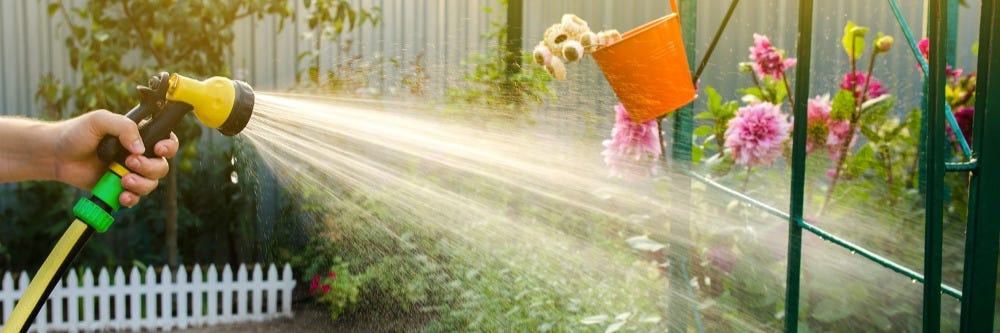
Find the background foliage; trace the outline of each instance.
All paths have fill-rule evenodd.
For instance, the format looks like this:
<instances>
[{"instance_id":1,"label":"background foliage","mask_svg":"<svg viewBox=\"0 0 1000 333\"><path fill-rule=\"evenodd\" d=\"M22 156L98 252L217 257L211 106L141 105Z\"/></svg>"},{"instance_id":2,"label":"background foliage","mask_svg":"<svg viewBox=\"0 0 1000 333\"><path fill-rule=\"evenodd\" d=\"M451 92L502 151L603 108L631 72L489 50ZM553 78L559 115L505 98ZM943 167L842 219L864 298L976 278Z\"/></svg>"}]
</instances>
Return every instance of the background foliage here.
<instances>
[{"instance_id":1,"label":"background foliage","mask_svg":"<svg viewBox=\"0 0 1000 333\"><path fill-rule=\"evenodd\" d=\"M41 83L36 96L45 109L44 118L59 119L74 116L95 109L107 109L123 114L137 103L134 87L145 82L151 75L163 71L199 78L214 76L231 77L231 66L225 61L232 52L233 24L249 18L278 17L282 23L291 18L293 2L278 0L169 1L135 1L91 0L75 6L71 1L55 1L48 5L48 14L62 16L72 34L63 41L70 52L70 65L80 76L80 82L61 82L50 77ZM130 265L132 260L152 264L164 263L171 253L179 254L181 262L196 263L237 263L261 260L264 245L297 243L270 239L268 233L261 232L257 211L256 182L254 160L250 152L235 141L212 133L205 133L191 116L175 132L183 143L178 156L172 160L171 176L165 178L158 191L143 199L137 207L118 212L116 225L107 233L94 238L75 263L82 266L109 265ZM0 268L7 270L35 269L70 221L71 204L80 194L62 184L44 183L17 184L9 195L15 199L0 208L0 218L5 220L0 240L3 249L18 249L15 255L0 251ZM327 40L336 40L339 34L367 23L375 24L376 8L359 8L344 0L304 0L311 21L317 29L330 30L322 36ZM176 234L176 245L171 244L168 234Z\"/></svg>"}]
</instances>

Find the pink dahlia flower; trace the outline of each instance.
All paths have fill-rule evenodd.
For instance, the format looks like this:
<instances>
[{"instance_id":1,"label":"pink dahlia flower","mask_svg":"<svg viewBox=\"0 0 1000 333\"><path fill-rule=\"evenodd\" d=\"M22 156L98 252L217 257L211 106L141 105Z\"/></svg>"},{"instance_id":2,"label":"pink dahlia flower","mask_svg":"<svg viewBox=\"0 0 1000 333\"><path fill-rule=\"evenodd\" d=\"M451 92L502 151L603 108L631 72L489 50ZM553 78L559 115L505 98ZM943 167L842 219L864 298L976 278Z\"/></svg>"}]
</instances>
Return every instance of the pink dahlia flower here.
<instances>
[{"instance_id":1,"label":"pink dahlia flower","mask_svg":"<svg viewBox=\"0 0 1000 333\"><path fill-rule=\"evenodd\" d=\"M725 146L731 150L736 163L745 165L749 167L762 166L772 163L782 152L782 144L787 139L791 126L785 116L781 114L779 106L764 102L760 104L743 107L739 109L735 117L729 121L725 136Z\"/></svg>"},{"instance_id":2,"label":"pink dahlia flower","mask_svg":"<svg viewBox=\"0 0 1000 333\"><path fill-rule=\"evenodd\" d=\"M828 131L828 125L832 104L828 94L823 96L817 96L809 100L807 109L808 113L807 135L806 148L807 154L811 153L816 149L824 147L827 141Z\"/></svg>"},{"instance_id":3,"label":"pink dahlia flower","mask_svg":"<svg viewBox=\"0 0 1000 333\"><path fill-rule=\"evenodd\" d=\"M918 42L918 48L925 60L929 61L929 52L930 44L929 39L925 38ZM954 78L959 78L964 71L961 69L955 69L954 71L951 65L946 65L946 76ZM919 62L916 67L920 68Z\"/></svg>"},{"instance_id":4,"label":"pink dahlia flower","mask_svg":"<svg viewBox=\"0 0 1000 333\"><path fill-rule=\"evenodd\" d=\"M796 64L796 59L792 58L784 59L784 56L775 48L771 44L767 36L758 34L754 34L754 46L749 49L750 53L749 57L752 61L751 65L758 77L772 76L776 80L782 79L786 70Z\"/></svg>"},{"instance_id":5,"label":"pink dahlia flower","mask_svg":"<svg viewBox=\"0 0 1000 333\"><path fill-rule=\"evenodd\" d=\"M852 90L852 86L855 99L862 97L862 90L865 89L865 84L870 78L860 71L857 71L852 74L851 73L845 74L843 80L840 85L840 88L848 90ZM868 83L868 89L865 95L865 100L871 100L887 93L887 92L883 87L881 82L871 77L871 82Z\"/></svg>"},{"instance_id":6,"label":"pink dahlia flower","mask_svg":"<svg viewBox=\"0 0 1000 333\"><path fill-rule=\"evenodd\" d=\"M616 121L612 131L612 138L603 142L605 149L602 154L605 162L609 169L612 177L642 177L651 175L656 173L656 162L661 155L660 138L655 119L640 123L634 123L622 104L618 104L614 108L616 112Z\"/></svg>"},{"instance_id":7,"label":"pink dahlia flower","mask_svg":"<svg viewBox=\"0 0 1000 333\"><path fill-rule=\"evenodd\" d=\"M832 161L838 161L841 157L841 152L842 146L851 132L851 124L849 120L835 121L832 120L827 123L828 133L826 141L826 146L829 156ZM858 137L854 136L851 140L849 147L853 145L856 141Z\"/></svg>"}]
</instances>

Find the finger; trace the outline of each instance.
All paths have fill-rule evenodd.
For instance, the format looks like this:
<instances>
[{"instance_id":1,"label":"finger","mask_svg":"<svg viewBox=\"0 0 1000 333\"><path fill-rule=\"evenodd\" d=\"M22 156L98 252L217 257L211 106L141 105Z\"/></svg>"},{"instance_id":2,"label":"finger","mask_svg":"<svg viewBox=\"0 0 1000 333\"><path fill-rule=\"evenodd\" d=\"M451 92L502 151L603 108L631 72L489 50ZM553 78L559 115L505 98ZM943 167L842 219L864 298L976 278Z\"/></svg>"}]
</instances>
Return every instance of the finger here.
<instances>
[{"instance_id":1,"label":"finger","mask_svg":"<svg viewBox=\"0 0 1000 333\"><path fill-rule=\"evenodd\" d=\"M123 115L113 113L106 110L99 110L89 113L91 129L100 137L107 135L117 136L123 147L133 154L142 154L145 150L139 133L137 124Z\"/></svg>"},{"instance_id":2,"label":"finger","mask_svg":"<svg viewBox=\"0 0 1000 333\"><path fill-rule=\"evenodd\" d=\"M164 177L169 170L169 165L165 158L161 157L153 158L149 158L142 155L131 155L126 158L126 165L129 170L142 176L143 177L155 180Z\"/></svg>"},{"instance_id":3,"label":"finger","mask_svg":"<svg viewBox=\"0 0 1000 333\"><path fill-rule=\"evenodd\" d=\"M158 183L157 180L145 178L135 173L131 173L122 177L122 185L124 189L138 195L146 195L153 191L157 187Z\"/></svg>"},{"instance_id":4,"label":"finger","mask_svg":"<svg viewBox=\"0 0 1000 333\"><path fill-rule=\"evenodd\" d=\"M174 157L179 148L179 141L176 135L172 131L169 138L160 141L156 143L154 147L154 151L158 157L170 158Z\"/></svg>"},{"instance_id":5,"label":"finger","mask_svg":"<svg viewBox=\"0 0 1000 333\"><path fill-rule=\"evenodd\" d=\"M119 201L122 206L128 207L132 207L138 203L140 196L134 193L127 191L123 191L119 197Z\"/></svg>"}]
</instances>

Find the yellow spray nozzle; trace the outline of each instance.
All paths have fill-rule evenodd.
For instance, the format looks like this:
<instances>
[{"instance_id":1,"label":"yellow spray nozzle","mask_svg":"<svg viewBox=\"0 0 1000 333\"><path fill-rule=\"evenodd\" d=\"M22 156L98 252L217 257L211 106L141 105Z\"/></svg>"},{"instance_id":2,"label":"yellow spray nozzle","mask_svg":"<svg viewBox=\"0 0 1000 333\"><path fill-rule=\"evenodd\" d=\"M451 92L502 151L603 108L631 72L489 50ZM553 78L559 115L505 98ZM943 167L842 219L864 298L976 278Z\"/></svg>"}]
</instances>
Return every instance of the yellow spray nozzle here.
<instances>
[{"instance_id":1,"label":"yellow spray nozzle","mask_svg":"<svg viewBox=\"0 0 1000 333\"><path fill-rule=\"evenodd\" d=\"M171 73L166 98L169 100L183 102L191 105L197 118L207 126L219 129L223 134L231 136L237 134L244 128L251 117L254 105L254 93L252 88L244 82L217 76L201 81L189 78L176 74Z\"/></svg>"}]
</instances>

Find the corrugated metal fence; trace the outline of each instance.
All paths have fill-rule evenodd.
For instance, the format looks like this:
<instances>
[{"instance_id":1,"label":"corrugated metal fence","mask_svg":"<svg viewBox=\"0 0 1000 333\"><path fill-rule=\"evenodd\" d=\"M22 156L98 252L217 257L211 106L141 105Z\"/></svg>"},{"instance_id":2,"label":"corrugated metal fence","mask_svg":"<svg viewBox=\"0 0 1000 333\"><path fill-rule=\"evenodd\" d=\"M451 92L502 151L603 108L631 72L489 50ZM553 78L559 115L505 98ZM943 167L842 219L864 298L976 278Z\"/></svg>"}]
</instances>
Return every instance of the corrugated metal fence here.
<instances>
[{"instance_id":1,"label":"corrugated metal fence","mask_svg":"<svg viewBox=\"0 0 1000 333\"><path fill-rule=\"evenodd\" d=\"M470 54L484 51L487 45L479 36L489 28L489 20L504 20L504 11L496 0L358 0L355 5L365 7L379 6L382 10L383 24L373 28L366 26L343 36L342 40L352 40L352 49L346 53L337 45L325 41L321 54L322 67L329 68L344 64L351 55L360 55L363 60L354 64L367 74L364 80L370 91L385 93L400 89L401 72L409 71L419 54L431 78L425 87L431 96L437 96L460 80L467 67L463 62ZM63 44L66 32L59 16L50 17L44 8L51 0L29 1L0 1L0 114L33 115L37 107L34 97L40 78L48 72L69 83L79 80L68 66L68 53ZM230 63L236 76L250 82L258 89L285 89L294 85L296 74L307 64L296 64L296 56L312 47L301 2L296 1L298 21L288 22L279 32L277 18L246 19L236 25L236 38ZM769 35L776 46L794 54L795 2L787 0L750 0L741 3L704 76L702 83L715 86L735 99L735 89L746 84L736 69L736 63L745 61L754 31ZM617 28L623 31L669 12L666 0L550 0L525 2L524 46L528 48L540 39L545 28L567 12L573 12L589 20L594 29ZM833 90L847 65L838 44L843 24L849 19L895 36L902 43L901 33L890 17L889 7L883 2L857 1L827 1L817 4L819 13L828 13L817 18L815 54L826 55L816 59L814 88L817 94ZM878 62L877 76L889 82L888 88L902 97L902 109L917 105L907 101L918 95L920 87L912 56L906 48L900 47ZM553 86L560 95L612 97L592 61L585 61L571 69L571 80ZM699 2L697 44L702 52L715 31L729 1ZM973 59L968 49L974 41L978 18L965 8L961 13L958 52L959 67L971 68ZM906 16L916 32L924 22L923 1L905 1ZM485 6L495 7L492 15L482 11ZM969 1L973 9L979 8L979 1ZM401 71L392 65L393 61L401 65Z\"/></svg>"}]
</instances>

